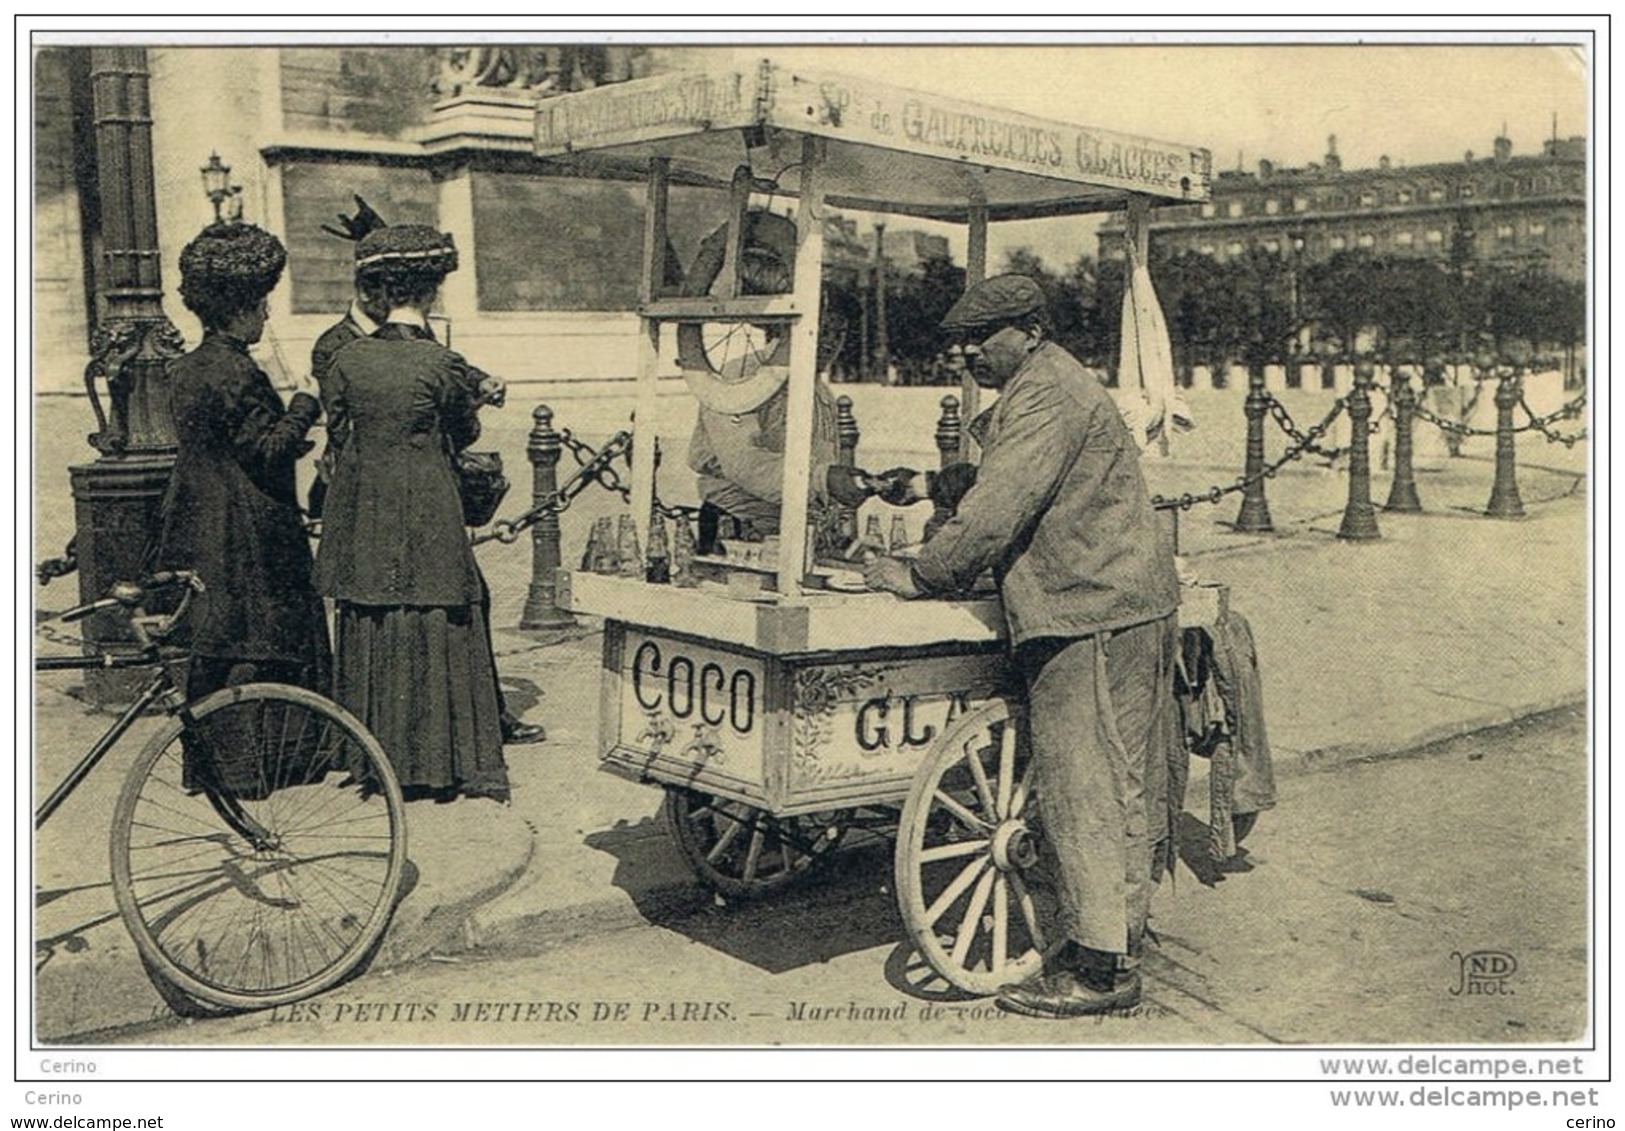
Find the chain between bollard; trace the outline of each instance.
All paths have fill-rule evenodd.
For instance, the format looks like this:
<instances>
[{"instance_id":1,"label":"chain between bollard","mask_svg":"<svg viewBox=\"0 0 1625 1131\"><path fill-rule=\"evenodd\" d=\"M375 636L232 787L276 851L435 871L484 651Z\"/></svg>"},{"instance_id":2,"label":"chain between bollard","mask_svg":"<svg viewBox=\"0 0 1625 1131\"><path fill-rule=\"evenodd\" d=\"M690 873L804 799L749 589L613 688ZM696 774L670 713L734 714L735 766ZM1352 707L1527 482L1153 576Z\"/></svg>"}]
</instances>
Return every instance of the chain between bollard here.
<instances>
[{"instance_id":1,"label":"chain between bollard","mask_svg":"<svg viewBox=\"0 0 1625 1131\"><path fill-rule=\"evenodd\" d=\"M1347 397L1337 398L1332 409L1320 424L1311 427L1307 434L1299 431L1286 407L1273 394L1266 394L1268 398L1267 409L1278 425L1288 436L1304 450L1332 461L1347 453L1347 448L1326 449L1319 446L1318 441L1329 429L1331 423L1347 406ZM1377 425L1373 424L1367 426L1373 434L1378 430Z\"/></svg>"},{"instance_id":2,"label":"chain between bollard","mask_svg":"<svg viewBox=\"0 0 1625 1131\"><path fill-rule=\"evenodd\" d=\"M1273 478L1283 466L1310 451L1325 455L1325 451L1315 446L1314 441L1326 433L1331 424L1346 407L1346 398L1339 398L1326 416L1306 433L1298 433L1295 428L1289 431L1295 441L1277 460L1264 466L1256 476L1241 476L1227 486L1214 485L1202 493L1187 492L1176 498L1171 498L1158 494L1151 498L1155 510L1190 510L1199 503L1218 504L1225 496L1242 491L1260 480Z\"/></svg>"},{"instance_id":3,"label":"chain between bollard","mask_svg":"<svg viewBox=\"0 0 1625 1131\"><path fill-rule=\"evenodd\" d=\"M1565 435L1550 426L1558 420L1576 418L1583 414L1587 396L1582 392L1577 398L1545 416L1537 416L1528 404L1526 398L1520 395L1520 404L1529 419L1528 423L1516 430L1521 431L1533 430L1540 432L1549 443L1561 443L1570 450L1577 443L1587 439L1588 431L1584 429L1574 435Z\"/></svg>"},{"instance_id":4,"label":"chain between bollard","mask_svg":"<svg viewBox=\"0 0 1625 1131\"><path fill-rule=\"evenodd\" d=\"M632 436L625 431L615 434L602 450L595 450L583 442L575 439L565 429L559 432L562 445L570 450L578 465L577 470L551 495L515 518L498 520L487 533L475 536L471 541L475 547L493 541L511 544L525 531L545 517L563 513L588 485L596 484L619 495L624 501L630 501L630 488L622 483L619 474L612 465L615 461L629 457Z\"/></svg>"},{"instance_id":5,"label":"chain between bollard","mask_svg":"<svg viewBox=\"0 0 1625 1131\"><path fill-rule=\"evenodd\" d=\"M1576 417L1583 413L1586 397L1583 392L1579 397L1543 417L1537 416L1521 396L1520 401L1529 421L1513 429L1514 433L1538 431L1545 435L1549 442L1561 442L1569 446L1586 438L1584 431L1575 436L1565 436L1550 429L1549 425L1558 420ZM1433 424L1443 431L1460 436L1482 436L1491 437L1498 434L1498 429L1475 428L1458 422L1443 419L1419 403L1412 409L1415 416Z\"/></svg>"}]
</instances>

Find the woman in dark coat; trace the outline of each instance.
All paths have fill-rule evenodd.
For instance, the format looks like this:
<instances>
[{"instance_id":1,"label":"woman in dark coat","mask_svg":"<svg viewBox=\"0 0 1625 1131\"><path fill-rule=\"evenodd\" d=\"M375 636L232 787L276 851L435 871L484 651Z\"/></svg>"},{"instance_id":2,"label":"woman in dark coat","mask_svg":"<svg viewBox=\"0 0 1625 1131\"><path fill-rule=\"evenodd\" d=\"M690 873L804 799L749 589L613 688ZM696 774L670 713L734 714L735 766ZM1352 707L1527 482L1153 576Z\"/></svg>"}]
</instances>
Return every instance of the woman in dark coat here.
<instances>
[{"instance_id":1,"label":"woman in dark coat","mask_svg":"<svg viewBox=\"0 0 1625 1131\"><path fill-rule=\"evenodd\" d=\"M374 231L358 247L357 273L384 292L390 307L388 321L373 335L340 348L325 383L330 446L336 453L317 565L318 589L337 602L335 698L357 714L382 742L408 797L478 796L506 800L509 789L494 671L481 602L482 584L463 522L459 488L449 457L479 436L480 373L436 341L428 331L427 314L442 280L457 264L451 238L424 226L408 225Z\"/></svg>"},{"instance_id":2,"label":"woman in dark coat","mask_svg":"<svg viewBox=\"0 0 1625 1131\"><path fill-rule=\"evenodd\" d=\"M181 299L204 325L202 343L168 367L179 451L163 502L156 566L195 570L206 587L188 619L193 653L186 690L191 697L253 679L294 683L325 693L331 669L325 611L312 583L313 560L295 491L295 463L314 446L305 438L321 414L320 403L310 392L296 392L286 406L247 351L261 338L268 314L266 301L286 262L286 251L275 237L251 224L212 224L181 252Z\"/></svg>"},{"instance_id":3,"label":"woman in dark coat","mask_svg":"<svg viewBox=\"0 0 1625 1131\"><path fill-rule=\"evenodd\" d=\"M266 299L280 277L287 255L277 238L250 224L213 224L185 247L180 258L182 300L201 320L205 333L200 345L168 366L179 452L162 503L160 536L153 555L156 568L195 570L205 586L188 618L192 653L185 691L193 699L225 687L256 681L292 683L327 693L331 661L325 610L312 582L313 560L295 491L295 463L313 447L306 437L321 413L319 401L309 392L296 392L286 406L247 350L261 338L268 314ZM264 783L250 743L225 742L215 760L218 780L244 794ZM188 760L188 775L194 779L198 763Z\"/></svg>"}]
</instances>

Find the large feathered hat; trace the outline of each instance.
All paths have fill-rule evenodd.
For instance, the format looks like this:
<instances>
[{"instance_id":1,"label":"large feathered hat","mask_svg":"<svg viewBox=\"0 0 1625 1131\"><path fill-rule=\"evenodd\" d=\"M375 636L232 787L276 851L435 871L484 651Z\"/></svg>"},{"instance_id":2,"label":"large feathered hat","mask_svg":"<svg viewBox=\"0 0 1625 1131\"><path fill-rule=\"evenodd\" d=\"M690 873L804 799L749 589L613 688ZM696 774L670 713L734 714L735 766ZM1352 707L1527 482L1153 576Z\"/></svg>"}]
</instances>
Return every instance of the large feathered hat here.
<instances>
[{"instance_id":1,"label":"large feathered hat","mask_svg":"<svg viewBox=\"0 0 1625 1131\"><path fill-rule=\"evenodd\" d=\"M411 272L448 274L458 268L458 255L452 236L427 225L409 224L383 227L369 233L358 242L355 267L358 273L400 270Z\"/></svg>"}]
</instances>

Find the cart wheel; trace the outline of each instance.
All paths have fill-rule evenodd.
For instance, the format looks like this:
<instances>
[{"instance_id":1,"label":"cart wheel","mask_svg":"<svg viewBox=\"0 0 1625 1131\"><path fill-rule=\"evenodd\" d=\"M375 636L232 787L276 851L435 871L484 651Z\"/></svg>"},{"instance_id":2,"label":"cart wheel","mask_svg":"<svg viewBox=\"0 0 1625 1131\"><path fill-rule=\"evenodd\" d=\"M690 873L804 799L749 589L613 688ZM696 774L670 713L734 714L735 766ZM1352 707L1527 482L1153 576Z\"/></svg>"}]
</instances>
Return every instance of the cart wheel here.
<instances>
[{"instance_id":1,"label":"cart wheel","mask_svg":"<svg viewBox=\"0 0 1625 1131\"><path fill-rule=\"evenodd\" d=\"M1031 763L1021 709L999 699L965 716L936 744L920 766L902 812L894 859L901 916L916 946L933 968L957 989L986 995L1037 972L1050 945L1060 942L1055 927L1053 890L1039 865L1041 834L1037 826Z\"/></svg>"},{"instance_id":2,"label":"cart wheel","mask_svg":"<svg viewBox=\"0 0 1625 1131\"><path fill-rule=\"evenodd\" d=\"M780 818L749 805L677 787L667 787L662 812L670 832L698 878L716 892L734 899L753 899L781 890L810 872L815 864L830 856L845 834L844 811Z\"/></svg>"}]
</instances>

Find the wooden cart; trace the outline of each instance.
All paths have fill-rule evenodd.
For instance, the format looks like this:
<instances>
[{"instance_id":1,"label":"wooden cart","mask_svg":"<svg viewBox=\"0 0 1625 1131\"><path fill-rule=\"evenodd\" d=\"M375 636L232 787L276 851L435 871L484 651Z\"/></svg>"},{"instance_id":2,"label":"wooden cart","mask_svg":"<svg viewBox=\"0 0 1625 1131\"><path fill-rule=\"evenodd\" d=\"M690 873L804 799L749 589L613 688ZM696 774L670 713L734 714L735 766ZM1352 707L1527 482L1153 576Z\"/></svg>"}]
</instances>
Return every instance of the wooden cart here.
<instances>
[{"instance_id":1,"label":"wooden cart","mask_svg":"<svg viewBox=\"0 0 1625 1131\"><path fill-rule=\"evenodd\" d=\"M831 207L967 224L969 280L984 276L988 223L1120 209L1143 256L1149 206L1209 197L1210 158L1204 149L1143 139L764 61L755 67L650 78L546 100L538 108L536 151L598 176L642 179L647 185L637 423L656 420L658 380L671 352L663 327L724 341L729 327L782 328L788 335L788 391L781 530L776 562L715 562L713 579L691 589L583 571L560 574L561 603L606 620L600 729L605 768L667 789L665 810L674 838L702 880L728 896L758 895L791 882L834 848L850 824L885 822L897 829L896 883L903 919L923 955L944 978L964 991L988 993L1040 964L1046 945L1042 858L1018 696L1008 687L1002 611L995 597L904 602L886 594L829 591L809 537L813 422L825 215ZM706 294L669 294L668 203L673 185L719 189L728 235L721 269ZM794 247L785 294L743 294L740 279L754 212L768 199L794 202ZM646 546L655 494L654 443L640 434L634 448L632 512L641 546ZM966 383L966 420L975 413L975 386Z\"/></svg>"}]
</instances>

